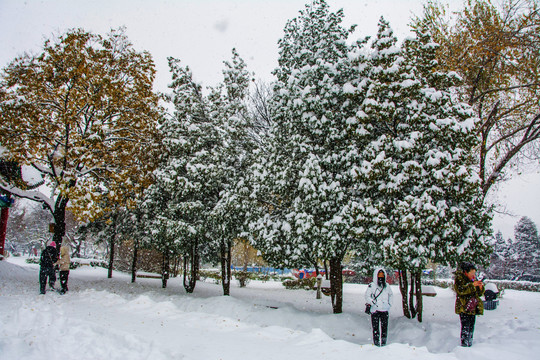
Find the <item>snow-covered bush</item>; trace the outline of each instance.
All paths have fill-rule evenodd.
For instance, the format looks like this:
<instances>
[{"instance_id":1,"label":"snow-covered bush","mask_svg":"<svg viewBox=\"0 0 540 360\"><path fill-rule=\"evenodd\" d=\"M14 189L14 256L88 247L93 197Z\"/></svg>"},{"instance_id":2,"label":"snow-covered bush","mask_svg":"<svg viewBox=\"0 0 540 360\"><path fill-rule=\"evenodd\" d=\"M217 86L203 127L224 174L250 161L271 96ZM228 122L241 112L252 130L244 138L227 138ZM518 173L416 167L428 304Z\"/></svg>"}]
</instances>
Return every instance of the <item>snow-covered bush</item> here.
<instances>
[{"instance_id":1,"label":"snow-covered bush","mask_svg":"<svg viewBox=\"0 0 540 360\"><path fill-rule=\"evenodd\" d=\"M282 283L285 288L291 290L296 289L313 290L316 285L316 278L306 278L302 279L297 279L293 280L291 279L283 281Z\"/></svg>"}]
</instances>

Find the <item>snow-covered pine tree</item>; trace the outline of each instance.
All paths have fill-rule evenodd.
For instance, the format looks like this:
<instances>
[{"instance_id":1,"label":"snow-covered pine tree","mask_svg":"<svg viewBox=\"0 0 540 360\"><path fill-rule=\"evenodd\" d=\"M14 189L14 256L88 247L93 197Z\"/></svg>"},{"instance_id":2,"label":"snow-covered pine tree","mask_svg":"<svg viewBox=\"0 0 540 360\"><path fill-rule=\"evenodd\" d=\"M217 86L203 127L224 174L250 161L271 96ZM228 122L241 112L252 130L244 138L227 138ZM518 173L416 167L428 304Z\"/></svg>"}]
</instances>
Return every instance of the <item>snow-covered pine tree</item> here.
<instances>
[{"instance_id":1,"label":"snow-covered pine tree","mask_svg":"<svg viewBox=\"0 0 540 360\"><path fill-rule=\"evenodd\" d=\"M219 199L210 213L211 248L218 252L221 264L222 276L222 283L224 295L229 295L230 291L231 269L231 252L234 239L239 238L245 230L246 216L247 211L240 195L252 158L251 154L254 148L254 138L249 134L250 124L250 118L246 105L249 93L250 76L245 63L234 48L231 61L224 62L225 67L223 71L224 79L222 83L212 91L209 97L209 105L214 121L222 133L222 140L219 151L214 155L219 166L216 176L221 183L221 190L219 194Z\"/></svg>"},{"instance_id":2,"label":"snow-covered pine tree","mask_svg":"<svg viewBox=\"0 0 540 360\"><path fill-rule=\"evenodd\" d=\"M490 244L493 250L490 260L490 265L486 270L486 274L489 278L496 279L507 279L511 278L510 273L510 266L512 258L510 244L509 240L504 239L502 232L498 231L493 238Z\"/></svg>"},{"instance_id":3,"label":"snow-covered pine tree","mask_svg":"<svg viewBox=\"0 0 540 360\"><path fill-rule=\"evenodd\" d=\"M140 217L141 227L143 231L135 241L134 256L132 273L135 273L136 260L136 251L140 248L152 249L162 254L162 287L166 288L169 275L170 261L171 257L183 254L186 250L186 244L182 241L185 231L189 231L189 226L176 217L175 201L169 188L163 186L162 179L156 176L155 181L145 192L145 195L139 207L140 214L133 214ZM132 282L134 277L132 274Z\"/></svg>"},{"instance_id":4,"label":"snow-covered pine tree","mask_svg":"<svg viewBox=\"0 0 540 360\"><path fill-rule=\"evenodd\" d=\"M403 214L413 209L423 221L414 227L420 240L416 252L434 262L444 265L453 266L461 261L466 260L481 264L487 263L491 249L487 242L491 232L491 209L484 204L480 181L477 175L474 151L478 144L474 123L478 120L468 105L460 101L456 91L461 79L454 73L442 71L438 66L435 53L438 45L433 43L429 34L419 27L416 31L416 39L404 43L406 63L411 66L422 85L420 98L412 100L413 104L418 101L420 114L417 121L411 122L413 138L420 134L412 149L423 169L423 173L418 173L423 189L418 189L414 183L409 185L418 200L408 201Z\"/></svg>"},{"instance_id":5,"label":"snow-covered pine tree","mask_svg":"<svg viewBox=\"0 0 540 360\"><path fill-rule=\"evenodd\" d=\"M144 197L140 197L137 207L128 210L122 218L121 228L124 238L130 246L128 248L131 258L126 257L125 260L128 261L129 268L131 272L131 281L132 283L136 282L137 272L139 270L140 256L140 251L145 245L150 244L150 238L147 231L145 214L139 202L144 201ZM163 276L163 287L166 287L167 282L166 281L168 277ZM166 270L168 275L168 269L161 269ZM165 275L164 270L161 274Z\"/></svg>"},{"instance_id":6,"label":"snow-covered pine tree","mask_svg":"<svg viewBox=\"0 0 540 360\"><path fill-rule=\"evenodd\" d=\"M216 166L212 159L214 148L220 140L212 123L208 109L207 101L203 96L201 86L194 81L190 68L180 66L180 61L169 57L169 64L172 76L172 101L175 107L175 112L173 116L165 119L161 128L163 135L163 145L167 155L160 167L155 172L154 198L157 202L162 195L166 195L166 207L158 220L154 222L157 226L153 233L176 242L180 246L184 260L184 286L187 292L192 292L195 287L200 258L200 247L207 243L206 220L208 216L208 203L215 203L220 190L216 182L211 179L212 172Z\"/></svg>"},{"instance_id":7,"label":"snow-covered pine tree","mask_svg":"<svg viewBox=\"0 0 540 360\"><path fill-rule=\"evenodd\" d=\"M514 241L511 246L512 246L513 258L511 262L513 266L514 275L517 279L524 274L536 275L540 275L540 241L536 225L530 218L524 216L519 221L514 228Z\"/></svg>"},{"instance_id":8,"label":"snow-covered pine tree","mask_svg":"<svg viewBox=\"0 0 540 360\"><path fill-rule=\"evenodd\" d=\"M369 70L366 81L367 85L366 95L359 111L361 124L364 130L361 134L362 166L356 170L358 174L358 185L362 195L362 202L358 209L357 220L363 230L358 234L359 240L356 252L365 258L364 265L387 264L400 270L400 288L402 295L404 316L411 317L409 306L415 317L415 307L412 302L416 284L418 279L411 277L410 305L407 301L408 292L407 271L413 269L416 275L418 264L411 264L410 258L401 257L391 246L399 237L407 237L398 225L401 220L395 212L400 199L404 197L404 187L412 182L420 166L413 158L410 150L418 135L411 130L411 123L419 111L417 104L412 101L418 97L421 84L409 67L404 66L405 59L397 45L397 40L388 22L381 18L379 22L377 35L372 43Z\"/></svg>"},{"instance_id":9,"label":"snow-covered pine tree","mask_svg":"<svg viewBox=\"0 0 540 360\"><path fill-rule=\"evenodd\" d=\"M357 252L366 259L365 266L372 266L386 262L387 258L383 250L383 243L388 237L389 215L394 203L393 187L388 186L389 180L388 176L392 166L393 140L401 135L402 131L400 127L401 115L405 107L403 103L408 99L400 92L401 88L397 88L401 83L403 69L398 66L403 60L400 56L400 51L396 46L397 40L387 22L380 18L377 36L372 43L368 71L365 75L366 93L358 111L358 128L355 132L359 140L358 147L362 153L362 162L360 167L356 168L358 187L362 201L357 210L357 221L362 230L357 235L361 241L357 242Z\"/></svg>"},{"instance_id":10,"label":"snow-covered pine tree","mask_svg":"<svg viewBox=\"0 0 540 360\"><path fill-rule=\"evenodd\" d=\"M405 41L401 50L396 47L396 40L387 22L381 19L378 34L373 44L372 66L369 88L362 108L375 140L364 149L362 166L359 172L359 180L367 195L360 209L359 219L369 231L362 234L368 241L359 243L368 245L367 253L401 271L400 282L402 292L404 315L417 315L420 322L422 313L420 276L429 261L453 265L460 259L477 260L488 251L483 239L489 229L489 218L482 206L482 197L471 154L477 139L472 130L473 121L467 105L457 102L452 90L456 77L437 70L434 55L435 46L426 35L418 31L416 38ZM408 306L405 301L406 285L405 271L411 272L411 286Z\"/></svg>"},{"instance_id":11,"label":"snow-covered pine tree","mask_svg":"<svg viewBox=\"0 0 540 360\"><path fill-rule=\"evenodd\" d=\"M211 90L208 96L203 95L200 85L196 84L188 67L181 67L178 60L170 58L169 63L173 78L171 87L173 91L172 100L175 106L175 115L165 120L162 128L164 139L163 144L167 152L161 167L154 172L156 183L149 195L147 207L152 209L152 199L158 202L165 201L166 208L155 212L153 233L159 236L169 247L180 246L184 255L184 285L187 292L192 292L195 286L199 263L202 255L209 257L219 254L222 261L224 294L228 295L230 279L230 249L233 239L241 234L245 219L233 210L237 209L236 183L244 177L246 153L249 149L249 139L247 135L247 120L245 105L250 79L245 64L234 48L232 62L225 62L224 82Z\"/></svg>"},{"instance_id":12,"label":"snow-covered pine tree","mask_svg":"<svg viewBox=\"0 0 540 360\"><path fill-rule=\"evenodd\" d=\"M351 79L359 79L348 55L351 50L346 41L354 28L346 29L341 26L343 11L330 12L328 4L323 0L316 0L306 6L298 17L287 22L284 31L284 36L279 42L279 66L274 73L277 77L272 102L272 116L275 124L271 130L271 143L267 155L253 170L256 185L256 199L262 212L258 220L251 223L252 239L254 246L261 251L265 259L276 266L313 266L320 259L330 259L333 306L334 313L342 313L342 289L341 262L350 245L354 233L351 209L355 200L352 196L354 179L350 170L358 161L357 151L348 128L347 120L356 116L350 99Z\"/></svg>"}]
</instances>

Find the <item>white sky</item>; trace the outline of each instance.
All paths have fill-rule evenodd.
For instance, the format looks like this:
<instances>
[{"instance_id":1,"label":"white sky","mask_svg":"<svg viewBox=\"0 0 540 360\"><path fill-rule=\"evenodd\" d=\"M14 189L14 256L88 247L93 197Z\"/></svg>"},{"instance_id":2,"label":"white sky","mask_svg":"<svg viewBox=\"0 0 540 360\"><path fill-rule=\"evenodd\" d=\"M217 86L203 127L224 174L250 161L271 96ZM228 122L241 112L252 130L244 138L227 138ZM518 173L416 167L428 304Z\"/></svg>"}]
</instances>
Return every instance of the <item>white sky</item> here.
<instances>
[{"instance_id":1,"label":"white sky","mask_svg":"<svg viewBox=\"0 0 540 360\"><path fill-rule=\"evenodd\" d=\"M213 85L221 80L222 62L231 58L231 49L235 46L257 78L270 80L272 70L276 67L278 52L277 42L283 33L283 28L287 20L297 16L307 0L121 0L49 0L45 1L31 0L0 0L0 66L4 67L15 57L28 50L39 51L45 38L71 28L80 27L90 31L103 34L112 28L126 25L128 36L138 50L148 50L153 56L158 71L156 85L157 90L165 90L169 80L167 57L171 56L181 59L184 65L189 65L193 70L195 78L205 86ZM402 40L408 32L407 23L413 13L419 14L422 9L422 0L328 0L332 10L344 8L346 25L358 24L357 37L376 34L378 18L382 15L387 19Z\"/></svg>"},{"instance_id":2,"label":"white sky","mask_svg":"<svg viewBox=\"0 0 540 360\"><path fill-rule=\"evenodd\" d=\"M195 79L205 86L216 85L222 78L223 61L231 58L231 49L235 47L256 77L269 82L272 78L271 72L277 65L278 48L276 43L283 33L283 28L287 20L297 16L308 0L48 0L0 0L0 68L4 67L16 57L28 51L39 52L45 39L72 28L81 27L92 32L103 34L114 28L126 26L127 34L137 50L147 50L152 54L157 68L156 90L166 91L170 78L167 62L169 56L178 58L192 69ZM378 18L385 16L400 41L410 35L407 24L413 14L421 14L423 0L327 0L333 11L343 7L345 15L344 25L358 24L356 37L372 36L376 35ZM520 216L529 216L540 228L540 176L539 172L518 178L501 188L499 199L516 217L495 217L494 227L503 231L505 237L513 236L513 227ZM449 0L452 9L460 8L461 0Z\"/></svg>"}]
</instances>

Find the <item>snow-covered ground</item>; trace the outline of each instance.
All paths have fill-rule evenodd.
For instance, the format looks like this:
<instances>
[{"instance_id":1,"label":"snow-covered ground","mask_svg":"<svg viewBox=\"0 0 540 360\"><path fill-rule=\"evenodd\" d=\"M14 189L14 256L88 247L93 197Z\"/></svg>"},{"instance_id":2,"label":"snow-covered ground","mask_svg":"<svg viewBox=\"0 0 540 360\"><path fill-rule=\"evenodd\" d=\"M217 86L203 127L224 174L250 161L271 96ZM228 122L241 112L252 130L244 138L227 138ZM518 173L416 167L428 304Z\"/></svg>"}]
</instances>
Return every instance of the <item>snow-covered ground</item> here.
<instances>
[{"instance_id":1,"label":"snow-covered ground","mask_svg":"<svg viewBox=\"0 0 540 360\"><path fill-rule=\"evenodd\" d=\"M171 279L167 289L162 289L160 279L139 279L132 285L129 275L115 272L112 279L106 279L106 269L83 267L70 272L70 292L63 296L51 291L44 295L38 295L38 266L26 264L23 258L12 257L0 262L0 358L4 360L35 359L107 359L152 359L242 360L247 359L340 359L538 359L540 352L540 293L523 292L507 290L497 309L477 318L473 348L459 348L459 319L453 312L454 296L451 290L437 288L437 297L425 297L424 323L402 317L399 289L393 286L394 302L390 318L388 347L378 348L371 345L369 317L363 313L365 285L346 284L344 290L344 313L337 315L331 314L330 297L315 300L315 291L285 290L281 283L251 281L247 288L232 287L230 297L221 296L221 285L199 282L193 294L186 294L179 279Z\"/></svg>"}]
</instances>

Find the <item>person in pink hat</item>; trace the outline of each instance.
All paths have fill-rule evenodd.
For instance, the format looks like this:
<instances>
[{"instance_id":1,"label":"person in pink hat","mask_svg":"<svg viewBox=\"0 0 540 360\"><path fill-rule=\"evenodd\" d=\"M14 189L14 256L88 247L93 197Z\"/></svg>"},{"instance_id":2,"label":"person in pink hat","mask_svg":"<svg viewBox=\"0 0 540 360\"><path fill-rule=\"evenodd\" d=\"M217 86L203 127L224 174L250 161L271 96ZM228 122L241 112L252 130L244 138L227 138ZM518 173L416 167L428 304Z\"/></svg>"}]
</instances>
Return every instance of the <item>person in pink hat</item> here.
<instances>
[{"instance_id":1,"label":"person in pink hat","mask_svg":"<svg viewBox=\"0 0 540 360\"><path fill-rule=\"evenodd\" d=\"M53 290L56 279L54 265L58 260L58 253L56 247L56 243L52 240L47 247L42 251L40 261L40 294L45 294L46 285L48 280L49 285Z\"/></svg>"}]
</instances>

